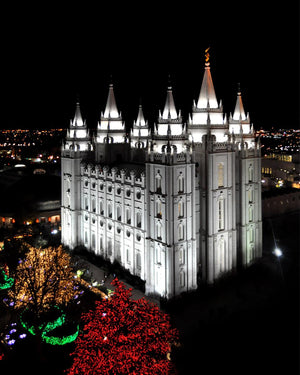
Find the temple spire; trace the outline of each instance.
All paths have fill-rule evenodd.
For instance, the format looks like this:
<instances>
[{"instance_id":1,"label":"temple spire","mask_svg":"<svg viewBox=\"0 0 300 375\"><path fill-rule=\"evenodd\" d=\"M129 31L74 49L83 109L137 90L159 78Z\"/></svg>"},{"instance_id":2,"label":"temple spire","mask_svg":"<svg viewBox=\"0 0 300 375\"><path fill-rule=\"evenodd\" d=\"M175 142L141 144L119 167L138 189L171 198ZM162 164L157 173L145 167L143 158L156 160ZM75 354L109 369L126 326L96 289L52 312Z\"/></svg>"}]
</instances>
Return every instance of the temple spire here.
<instances>
[{"instance_id":1,"label":"temple spire","mask_svg":"<svg viewBox=\"0 0 300 375\"><path fill-rule=\"evenodd\" d=\"M247 118L245 113L243 104L241 94L240 86L238 83L238 88L236 104L233 116L233 120L238 120L243 121Z\"/></svg>"},{"instance_id":2,"label":"temple spire","mask_svg":"<svg viewBox=\"0 0 300 375\"><path fill-rule=\"evenodd\" d=\"M115 99L115 97L112 83L110 83L109 88L108 98L107 100L106 107L104 113L104 117L107 118L119 118L120 116L119 112L118 111Z\"/></svg>"},{"instance_id":3,"label":"temple spire","mask_svg":"<svg viewBox=\"0 0 300 375\"><path fill-rule=\"evenodd\" d=\"M72 126L76 126L80 127L85 125L84 124L81 113L79 100L77 100L76 105L75 113L74 118L71 124Z\"/></svg>"},{"instance_id":4,"label":"temple spire","mask_svg":"<svg viewBox=\"0 0 300 375\"><path fill-rule=\"evenodd\" d=\"M167 95L164 109L162 114L162 118L165 119L171 118L172 119L176 119L178 118L178 114L176 109L175 106L172 89L170 82L169 82L167 91Z\"/></svg>"},{"instance_id":5,"label":"temple spire","mask_svg":"<svg viewBox=\"0 0 300 375\"><path fill-rule=\"evenodd\" d=\"M209 48L205 50L205 70L203 79L199 96L197 104L197 108L205 109L206 108L218 108L218 104L215 92L211 74L210 69L209 54L208 52Z\"/></svg>"},{"instance_id":6,"label":"temple spire","mask_svg":"<svg viewBox=\"0 0 300 375\"><path fill-rule=\"evenodd\" d=\"M145 120L142 108L142 107L141 103L139 106L137 119L136 120L134 124L136 126L147 126L147 124Z\"/></svg>"}]
</instances>

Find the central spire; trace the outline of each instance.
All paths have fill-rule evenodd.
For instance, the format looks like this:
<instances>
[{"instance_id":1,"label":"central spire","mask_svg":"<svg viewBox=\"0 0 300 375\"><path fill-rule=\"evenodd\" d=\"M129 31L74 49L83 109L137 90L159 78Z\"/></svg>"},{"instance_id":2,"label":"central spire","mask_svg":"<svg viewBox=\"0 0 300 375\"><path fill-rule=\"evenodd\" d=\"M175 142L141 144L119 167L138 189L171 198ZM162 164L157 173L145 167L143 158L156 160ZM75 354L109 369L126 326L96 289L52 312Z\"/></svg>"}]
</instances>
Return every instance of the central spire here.
<instances>
[{"instance_id":1,"label":"central spire","mask_svg":"<svg viewBox=\"0 0 300 375\"><path fill-rule=\"evenodd\" d=\"M108 97L105 110L104 113L104 117L107 118L119 118L120 116L117 107L114 94L113 86L112 82L109 86L109 90Z\"/></svg>"},{"instance_id":2,"label":"central spire","mask_svg":"<svg viewBox=\"0 0 300 375\"><path fill-rule=\"evenodd\" d=\"M212 108L218 108L218 104L215 92L211 74L210 69L209 54L208 52L209 48L205 50L205 71L199 96L197 104L197 108L201 109Z\"/></svg>"}]
</instances>

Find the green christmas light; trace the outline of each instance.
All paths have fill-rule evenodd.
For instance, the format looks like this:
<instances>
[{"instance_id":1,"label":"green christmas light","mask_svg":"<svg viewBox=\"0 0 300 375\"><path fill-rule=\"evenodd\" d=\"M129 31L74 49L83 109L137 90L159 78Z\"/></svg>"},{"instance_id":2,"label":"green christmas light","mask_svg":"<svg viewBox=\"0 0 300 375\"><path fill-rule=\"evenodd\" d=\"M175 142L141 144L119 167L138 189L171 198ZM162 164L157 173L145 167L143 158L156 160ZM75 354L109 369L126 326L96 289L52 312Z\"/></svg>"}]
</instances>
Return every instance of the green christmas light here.
<instances>
[{"instance_id":1,"label":"green christmas light","mask_svg":"<svg viewBox=\"0 0 300 375\"><path fill-rule=\"evenodd\" d=\"M47 333L44 332L42 335L43 340L47 343L51 345L65 345L74 341L75 341L79 333L79 325L77 325L76 330L73 334L66 336L61 337L53 336L48 336Z\"/></svg>"},{"instance_id":2,"label":"green christmas light","mask_svg":"<svg viewBox=\"0 0 300 375\"><path fill-rule=\"evenodd\" d=\"M61 337L57 336L53 336L49 335L49 333L60 327L64 324L66 320L66 316L61 309L57 306L54 307L62 314L52 322L44 323L38 326L38 330L41 331L41 336L43 340L47 343L51 345L64 345L73 342L77 338L79 331L79 325L77 325L76 331L70 335ZM21 325L33 335L36 335L36 332L34 326L29 325L29 323L25 321L22 312L20 319Z\"/></svg>"},{"instance_id":3,"label":"green christmas light","mask_svg":"<svg viewBox=\"0 0 300 375\"><path fill-rule=\"evenodd\" d=\"M4 280L4 283L0 284L0 288L1 290L10 288L10 286L11 288L14 282L14 279L9 277L9 275L8 277L3 269L0 269L0 271Z\"/></svg>"}]
</instances>

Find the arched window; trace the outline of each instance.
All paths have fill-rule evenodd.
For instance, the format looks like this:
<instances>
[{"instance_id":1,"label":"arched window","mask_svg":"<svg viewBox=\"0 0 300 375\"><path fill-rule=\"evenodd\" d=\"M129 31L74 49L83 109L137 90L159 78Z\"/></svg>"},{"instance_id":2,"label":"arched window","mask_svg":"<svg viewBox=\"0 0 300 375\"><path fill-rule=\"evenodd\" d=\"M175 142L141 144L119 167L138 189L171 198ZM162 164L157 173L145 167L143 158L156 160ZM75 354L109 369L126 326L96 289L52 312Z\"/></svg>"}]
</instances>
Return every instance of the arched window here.
<instances>
[{"instance_id":1,"label":"arched window","mask_svg":"<svg viewBox=\"0 0 300 375\"><path fill-rule=\"evenodd\" d=\"M160 246L157 246L155 250L155 260L157 264L161 264L161 250Z\"/></svg>"},{"instance_id":2,"label":"arched window","mask_svg":"<svg viewBox=\"0 0 300 375\"><path fill-rule=\"evenodd\" d=\"M111 256L112 254L112 239L108 239L107 242L107 252L108 256Z\"/></svg>"},{"instance_id":3,"label":"arched window","mask_svg":"<svg viewBox=\"0 0 300 375\"><path fill-rule=\"evenodd\" d=\"M224 272L226 270L225 265L225 242L223 236L220 237L218 244L218 252L219 264L219 268L220 272Z\"/></svg>"},{"instance_id":4,"label":"arched window","mask_svg":"<svg viewBox=\"0 0 300 375\"><path fill-rule=\"evenodd\" d=\"M127 207L126 210L126 222L127 224L131 224L131 212L130 208Z\"/></svg>"},{"instance_id":5,"label":"arched window","mask_svg":"<svg viewBox=\"0 0 300 375\"><path fill-rule=\"evenodd\" d=\"M107 210L108 212L107 213L109 218L112 218L112 210L111 203L107 203Z\"/></svg>"},{"instance_id":6,"label":"arched window","mask_svg":"<svg viewBox=\"0 0 300 375\"><path fill-rule=\"evenodd\" d=\"M178 226L178 240L180 241L184 239L184 228L182 223L181 222Z\"/></svg>"},{"instance_id":7,"label":"arched window","mask_svg":"<svg viewBox=\"0 0 300 375\"><path fill-rule=\"evenodd\" d=\"M136 255L136 268L139 270L141 270L141 255L142 254L138 253Z\"/></svg>"},{"instance_id":8,"label":"arched window","mask_svg":"<svg viewBox=\"0 0 300 375\"><path fill-rule=\"evenodd\" d=\"M99 202L99 206L100 214L103 215L104 215L103 202L101 199Z\"/></svg>"},{"instance_id":9,"label":"arched window","mask_svg":"<svg viewBox=\"0 0 300 375\"><path fill-rule=\"evenodd\" d=\"M178 178L178 193L183 193L184 191L184 179L181 171L180 174Z\"/></svg>"},{"instance_id":10,"label":"arched window","mask_svg":"<svg viewBox=\"0 0 300 375\"><path fill-rule=\"evenodd\" d=\"M248 214L249 222L252 222L253 220L253 206L251 205L249 205L248 210Z\"/></svg>"},{"instance_id":11,"label":"arched window","mask_svg":"<svg viewBox=\"0 0 300 375\"><path fill-rule=\"evenodd\" d=\"M157 239L161 240L162 238L162 225L159 221L156 225L157 237Z\"/></svg>"},{"instance_id":12,"label":"arched window","mask_svg":"<svg viewBox=\"0 0 300 375\"><path fill-rule=\"evenodd\" d=\"M252 164L250 164L248 170L248 180L249 182L253 182L253 168Z\"/></svg>"},{"instance_id":13,"label":"arched window","mask_svg":"<svg viewBox=\"0 0 300 375\"><path fill-rule=\"evenodd\" d=\"M182 245L179 250L179 264L182 265L185 263L185 251Z\"/></svg>"},{"instance_id":14,"label":"arched window","mask_svg":"<svg viewBox=\"0 0 300 375\"><path fill-rule=\"evenodd\" d=\"M94 196L92 199L92 210L95 214L96 210L96 202Z\"/></svg>"},{"instance_id":15,"label":"arched window","mask_svg":"<svg viewBox=\"0 0 300 375\"><path fill-rule=\"evenodd\" d=\"M249 243L254 243L254 228L251 226L248 231L249 235Z\"/></svg>"},{"instance_id":16,"label":"arched window","mask_svg":"<svg viewBox=\"0 0 300 375\"><path fill-rule=\"evenodd\" d=\"M136 226L139 228L141 228L141 213L138 211L136 214Z\"/></svg>"},{"instance_id":17,"label":"arched window","mask_svg":"<svg viewBox=\"0 0 300 375\"><path fill-rule=\"evenodd\" d=\"M180 281L179 279L180 283L180 287L184 287L185 285L185 273L182 269L182 271L180 271L179 277Z\"/></svg>"},{"instance_id":18,"label":"arched window","mask_svg":"<svg viewBox=\"0 0 300 375\"><path fill-rule=\"evenodd\" d=\"M221 195L218 200L218 230L220 231L225 229L225 223L224 206L224 199Z\"/></svg>"},{"instance_id":19,"label":"arched window","mask_svg":"<svg viewBox=\"0 0 300 375\"><path fill-rule=\"evenodd\" d=\"M181 199L178 204L178 217L181 218L184 216L184 204Z\"/></svg>"},{"instance_id":20,"label":"arched window","mask_svg":"<svg viewBox=\"0 0 300 375\"><path fill-rule=\"evenodd\" d=\"M84 198L84 209L87 210L89 209L88 204L88 198L86 195Z\"/></svg>"},{"instance_id":21,"label":"arched window","mask_svg":"<svg viewBox=\"0 0 300 375\"><path fill-rule=\"evenodd\" d=\"M121 216L121 208L118 204L117 209L116 215L117 213L116 217L117 215L117 220L120 221L121 221L122 217Z\"/></svg>"},{"instance_id":22,"label":"arched window","mask_svg":"<svg viewBox=\"0 0 300 375\"><path fill-rule=\"evenodd\" d=\"M162 218L162 204L160 199L157 199L156 204L156 217L158 218Z\"/></svg>"},{"instance_id":23,"label":"arched window","mask_svg":"<svg viewBox=\"0 0 300 375\"><path fill-rule=\"evenodd\" d=\"M160 171L158 171L155 178L155 187L156 193L161 194L162 190L161 185L162 177L159 172Z\"/></svg>"},{"instance_id":24,"label":"arched window","mask_svg":"<svg viewBox=\"0 0 300 375\"><path fill-rule=\"evenodd\" d=\"M253 197L254 195L253 188L250 188L248 191L248 201L249 203L253 203L254 199Z\"/></svg>"},{"instance_id":25,"label":"arched window","mask_svg":"<svg viewBox=\"0 0 300 375\"><path fill-rule=\"evenodd\" d=\"M223 187L224 185L224 164L222 163L218 163L218 187Z\"/></svg>"}]
</instances>

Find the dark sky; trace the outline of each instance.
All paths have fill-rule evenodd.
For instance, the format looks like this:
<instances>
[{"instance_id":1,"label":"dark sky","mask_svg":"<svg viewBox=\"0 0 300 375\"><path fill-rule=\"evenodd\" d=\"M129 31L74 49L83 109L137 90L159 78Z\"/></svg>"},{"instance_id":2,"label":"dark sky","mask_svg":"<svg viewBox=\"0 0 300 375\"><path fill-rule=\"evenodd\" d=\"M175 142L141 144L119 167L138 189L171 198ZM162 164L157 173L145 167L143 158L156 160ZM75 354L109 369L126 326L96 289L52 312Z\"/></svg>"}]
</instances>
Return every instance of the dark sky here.
<instances>
[{"instance_id":1,"label":"dark sky","mask_svg":"<svg viewBox=\"0 0 300 375\"><path fill-rule=\"evenodd\" d=\"M240 82L245 107L255 127L274 127L299 128L299 12L297 1L264 3L255 0L235 2L222 1L174 2L111 2L108 7L99 2L89 9L85 2L69 4L69 7L42 2L30 6L26 1L22 6L13 4L1 11L1 128L34 128L67 127L75 109L76 94L79 94L83 113L90 127L95 127L101 112L105 106L110 74L114 83L117 103L128 123L136 116L140 97L147 116L152 122L156 119L158 111L164 104L169 73L171 76L176 104L186 116L199 93L204 69L204 50L210 45L212 74L218 100L222 99L226 114L234 110L237 83Z\"/></svg>"}]
</instances>

